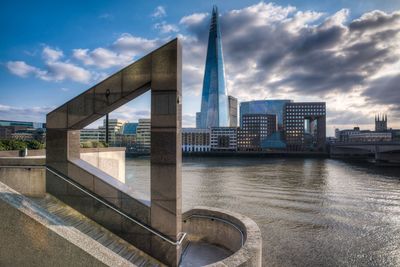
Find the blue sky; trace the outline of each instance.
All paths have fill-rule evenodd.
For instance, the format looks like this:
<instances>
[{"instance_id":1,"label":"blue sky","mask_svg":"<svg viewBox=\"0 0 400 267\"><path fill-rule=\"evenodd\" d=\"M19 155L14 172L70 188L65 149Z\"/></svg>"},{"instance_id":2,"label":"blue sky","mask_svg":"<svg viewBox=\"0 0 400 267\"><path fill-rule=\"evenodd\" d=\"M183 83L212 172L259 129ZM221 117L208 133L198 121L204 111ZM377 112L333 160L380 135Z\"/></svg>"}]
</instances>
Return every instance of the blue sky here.
<instances>
[{"instance_id":1,"label":"blue sky","mask_svg":"<svg viewBox=\"0 0 400 267\"><path fill-rule=\"evenodd\" d=\"M333 127L349 127L359 125L365 128L371 127L374 113L387 111L392 128L400 126L395 119L399 115L400 105L396 104L400 92L394 86L400 78L399 51L399 19L400 1L389 0L345 1L287 1L263 2L243 1L3 1L0 13L0 28L2 39L0 43L0 119L11 119L44 121L46 113L93 85L97 82L165 42L177 36L183 39L184 59L184 91L183 124L191 127L194 123L194 113L199 110L209 15L214 4L218 5L221 16L222 32L228 92L242 100L273 98L289 98L299 101L327 100L328 109L328 133L332 132ZM132 121L145 116L149 106L149 96L145 96L116 111L113 116ZM318 62L320 56L326 57L326 61ZM327 69L323 74L316 70Z\"/></svg>"}]
</instances>

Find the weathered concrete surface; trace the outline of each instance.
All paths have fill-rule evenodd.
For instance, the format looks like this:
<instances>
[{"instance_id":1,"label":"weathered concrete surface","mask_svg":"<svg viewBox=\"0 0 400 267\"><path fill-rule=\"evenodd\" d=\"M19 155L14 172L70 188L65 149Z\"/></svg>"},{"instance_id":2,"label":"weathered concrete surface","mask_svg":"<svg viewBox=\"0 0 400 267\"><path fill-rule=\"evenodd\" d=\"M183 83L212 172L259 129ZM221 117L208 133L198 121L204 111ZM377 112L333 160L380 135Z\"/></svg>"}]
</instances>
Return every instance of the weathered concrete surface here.
<instances>
[{"instance_id":1,"label":"weathered concrete surface","mask_svg":"<svg viewBox=\"0 0 400 267\"><path fill-rule=\"evenodd\" d=\"M39 157L0 157L0 181L9 186L15 190L27 196L36 197L42 197L45 195L46 191L45 168L44 170L45 159L43 156ZM18 166L33 166L30 168L23 168Z\"/></svg>"},{"instance_id":2,"label":"weathered concrete surface","mask_svg":"<svg viewBox=\"0 0 400 267\"><path fill-rule=\"evenodd\" d=\"M24 195L32 197L42 197L46 194L45 172L45 168L5 168L0 166L0 182L5 184Z\"/></svg>"},{"instance_id":3,"label":"weathered concrete surface","mask_svg":"<svg viewBox=\"0 0 400 267\"><path fill-rule=\"evenodd\" d=\"M202 242L212 244L226 249L232 252L232 255L217 262L211 263L206 266L227 266L231 267L236 266L261 267L262 255L262 242L260 229L254 221L247 217L236 213L216 208L202 207L197 207L183 214L183 230L188 233L188 240L192 242Z\"/></svg>"},{"instance_id":4,"label":"weathered concrete surface","mask_svg":"<svg viewBox=\"0 0 400 267\"><path fill-rule=\"evenodd\" d=\"M8 151L0 151L0 157L19 157L20 155L20 151L18 150L10 150ZM30 150L29 148L28 152L28 156L45 156L46 151L44 150L46 149L34 150Z\"/></svg>"},{"instance_id":5,"label":"weathered concrete surface","mask_svg":"<svg viewBox=\"0 0 400 267\"><path fill-rule=\"evenodd\" d=\"M29 156L27 157L0 157L0 166L44 166L46 162L46 158L43 156Z\"/></svg>"},{"instance_id":6,"label":"weathered concrete surface","mask_svg":"<svg viewBox=\"0 0 400 267\"><path fill-rule=\"evenodd\" d=\"M115 266L136 266L81 233L75 229L56 224L48 219L39 212L37 210L31 201L0 182L0 212L1 216L0 225L0 266L13 266L17 267L21 266L55 266L59 267L76 266L88 267Z\"/></svg>"},{"instance_id":7,"label":"weathered concrete surface","mask_svg":"<svg viewBox=\"0 0 400 267\"><path fill-rule=\"evenodd\" d=\"M80 158L85 161L98 168L106 173L124 183L125 183L125 153L126 147L109 147L107 148L86 148L80 150Z\"/></svg>"}]
</instances>

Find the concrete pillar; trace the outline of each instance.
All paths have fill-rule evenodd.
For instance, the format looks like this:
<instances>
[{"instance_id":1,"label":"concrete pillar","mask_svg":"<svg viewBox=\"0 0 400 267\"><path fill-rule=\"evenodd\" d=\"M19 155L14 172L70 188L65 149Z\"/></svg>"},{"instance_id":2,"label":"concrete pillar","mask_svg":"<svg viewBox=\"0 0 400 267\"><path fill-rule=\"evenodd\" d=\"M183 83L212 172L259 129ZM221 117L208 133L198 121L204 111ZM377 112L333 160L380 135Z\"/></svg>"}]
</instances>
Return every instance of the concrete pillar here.
<instances>
[{"instance_id":1,"label":"concrete pillar","mask_svg":"<svg viewBox=\"0 0 400 267\"><path fill-rule=\"evenodd\" d=\"M174 240L178 240L182 230L181 163L181 66L181 50L179 42L175 41L159 49L152 54L151 111L151 226ZM157 238L153 238L152 245L152 251L157 258L165 258L165 262L172 266L177 266L180 258L180 248L170 244Z\"/></svg>"}]
</instances>

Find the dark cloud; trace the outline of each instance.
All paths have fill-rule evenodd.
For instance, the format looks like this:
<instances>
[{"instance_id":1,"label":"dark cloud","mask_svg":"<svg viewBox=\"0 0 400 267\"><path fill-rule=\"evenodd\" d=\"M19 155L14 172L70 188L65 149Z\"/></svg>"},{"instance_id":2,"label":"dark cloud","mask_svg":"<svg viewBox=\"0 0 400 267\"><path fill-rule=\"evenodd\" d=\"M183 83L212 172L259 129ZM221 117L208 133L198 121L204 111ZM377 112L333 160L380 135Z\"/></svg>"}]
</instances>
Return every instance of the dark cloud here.
<instances>
[{"instance_id":1,"label":"dark cloud","mask_svg":"<svg viewBox=\"0 0 400 267\"><path fill-rule=\"evenodd\" d=\"M249 94L258 91L257 97L267 97L269 93L283 90L301 95L312 95L323 97L333 92L344 93L350 93L357 89L370 88L370 77L378 74L382 67L397 62L400 58L400 54L397 37L400 31L400 12L387 13L380 11L374 11L367 13L347 24L348 10L342 10L332 15L321 18L322 14L310 11L300 12L291 7L283 7L261 2L256 5L222 14L220 18L227 78L231 86L230 93L238 95L243 93L243 87ZM195 36L197 41L190 45L202 47L200 51L204 51L204 55L198 54L194 57L188 56L186 63L190 65L191 61L204 63L199 58L205 58L205 47L207 43L207 32L209 25L209 16L203 16L202 20L196 20L185 27L191 36ZM196 87L201 89L201 79ZM381 100L381 104L387 103ZM378 87L377 91L383 90Z\"/></svg>"},{"instance_id":2,"label":"dark cloud","mask_svg":"<svg viewBox=\"0 0 400 267\"><path fill-rule=\"evenodd\" d=\"M330 110L328 108L327 114L328 120L327 118L327 123L334 126L337 125L348 125L351 127L355 125L369 125L374 123L374 119L373 116L364 114L359 112L347 111L345 111L347 112Z\"/></svg>"},{"instance_id":3,"label":"dark cloud","mask_svg":"<svg viewBox=\"0 0 400 267\"><path fill-rule=\"evenodd\" d=\"M392 105L395 110L399 113L400 111L400 74L395 75L386 76L376 79L370 84L367 88L362 94L367 98L369 102L377 104L381 104Z\"/></svg>"},{"instance_id":4,"label":"dark cloud","mask_svg":"<svg viewBox=\"0 0 400 267\"><path fill-rule=\"evenodd\" d=\"M355 31L365 31L373 29L377 29L385 27L391 27L396 24L400 23L400 12L396 12L389 14L386 13L378 10L365 14L359 19L357 19L351 22L349 26L350 30Z\"/></svg>"}]
</instances>

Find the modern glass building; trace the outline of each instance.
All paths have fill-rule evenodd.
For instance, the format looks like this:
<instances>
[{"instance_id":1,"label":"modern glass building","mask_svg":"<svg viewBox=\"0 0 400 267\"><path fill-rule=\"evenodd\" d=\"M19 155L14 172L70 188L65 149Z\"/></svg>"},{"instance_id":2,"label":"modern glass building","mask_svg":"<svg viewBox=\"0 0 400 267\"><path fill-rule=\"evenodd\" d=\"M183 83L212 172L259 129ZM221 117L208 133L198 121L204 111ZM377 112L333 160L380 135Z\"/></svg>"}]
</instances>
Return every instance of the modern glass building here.
<instances>
[{"instance_id":1,"label":"modern glass building","mask_svg":"<svg viewBox=\"0 0 400 267\"><path fill-rule=\"evenodd\" d=\"M284 117L283 119L286 144L289 150L313 150L324 151L326 139L326 102L297 102L295 103L287 103L284 107Z\"/></svg>"},{"instance_id":2,"label":"modern glass building","mask_svg":"<svg viewBox=\"0 0 400 267\"><path fill-rule=\"evenodd\" d=\"M201 111L198 118L199 123L196 127L200 128L223 127L229 126L229 112L227 91L225 85L224 65L222 48L221 35L217 8L215 5L213 8L209 34L208 46L205 70L203 84Z\"/></svg>"},{"instance_id":3,"label":"modern glass building","mask_svg":"<svg viewBox=\"0 0 400 267\"><path fill-rule=\"evenodd\" d=\"M266 138L270 136L277 131L277 118L276 114L244 114L243 117L243 125L238 131L237 141L238 145L238 150L245 151L262 151L262 143Z\"/></svg>"},{"instance_id":4,"label":"modern glass building","mask_svg":"<svg viewBox=\"0 0 400 267\"><path fill-rule=\"evenodd\" d=\"M0 126L3 127L23 127L36 129L39 128L46 128L46 124L45 123L33 122L18 121L0 120Z\"/></svg>"},{"instance_id":5,"label":"modern glass building","mask_svg":"<svg viewBox=\"0 0 400 267\"><path fill-rule=\"evenodd\" d=\"M137 127L138 127L138 123L125 123L123 127L123 135L136 135Z\"/></svg>"},{"instance_id":6,"label":"modern glass building","mask_svg":"<svg viewBox=\"0 0 400 267\"><path fill-rule=\"evenodd\" d=\"M242 127L242 119L243 115L250 114L273 114L277 115L277 117L278 129L282 130L283 122L283 113L284 105L293 101L291 100L255 100L253 101L241 102L240 105L240 127Z\"/></svg>"}]
</instances>

